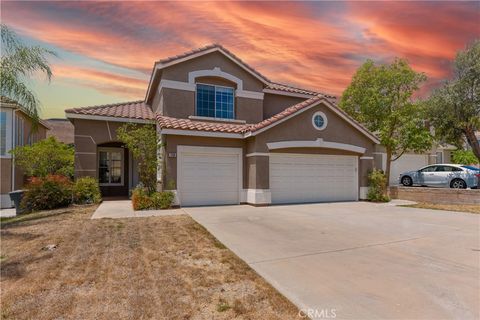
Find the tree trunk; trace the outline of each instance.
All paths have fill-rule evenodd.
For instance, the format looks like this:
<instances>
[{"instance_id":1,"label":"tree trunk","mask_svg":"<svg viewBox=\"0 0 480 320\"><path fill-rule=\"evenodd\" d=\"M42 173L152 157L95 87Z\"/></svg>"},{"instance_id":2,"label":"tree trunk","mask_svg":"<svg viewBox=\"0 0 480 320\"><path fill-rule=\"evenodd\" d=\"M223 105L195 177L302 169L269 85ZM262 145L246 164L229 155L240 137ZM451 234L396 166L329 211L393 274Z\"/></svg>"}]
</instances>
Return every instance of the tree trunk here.
<instances>
[{"instance_id":1,"label":"tree trunk","mask_svg":"<svg viewBox=\"0 0 480 320\"><path fill-rule=\"evenodd\" d=\"M475 131L471 128L466 128L465 133L465 135L467 139L467 141L470 146L471 147L474 154L477 158L479 163L480 163L480 145L475 135Z\"/></svg>"},{"instance_id":2,"label":"tree trunk","mask_svg":"<svg viewBox=\"0 0 480 320\"><path fill-rule=\"evenodd\" d=\"M386 149L386 168L385 170L386 182L387 188L390 184L389 183L390 178L391 164L392 153L391 149L387 148Z\"/></svg>"}]
</instances>

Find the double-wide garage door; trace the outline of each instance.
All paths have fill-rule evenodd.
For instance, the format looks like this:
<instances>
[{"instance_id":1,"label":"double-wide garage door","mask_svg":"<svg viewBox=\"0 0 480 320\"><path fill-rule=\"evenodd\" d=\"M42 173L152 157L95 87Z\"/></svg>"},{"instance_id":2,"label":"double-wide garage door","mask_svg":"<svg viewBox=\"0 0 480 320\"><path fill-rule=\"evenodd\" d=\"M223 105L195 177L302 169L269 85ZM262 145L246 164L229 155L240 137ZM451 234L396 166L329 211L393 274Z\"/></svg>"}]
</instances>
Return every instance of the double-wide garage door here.
<instances>
[{"instance_id":1,"label":"double-wide garage door","mask_svg":"<svg viewBox=\"0 0 480 320\"><path fill-rule=\"evenodd\" d=\"M182 206L203 205L238 204L240 201L239 197L241 185L241 149L232 148L188 147L178 147L177 174L179 197Z\"/></svg>"},{"instance_id":2,"label":"double-wide garage door","mask_svg":"<svg viewBox=\"0 0 480 320\"><path fill-rule=\"evenodd\" d=\"M327 155L283 154L276 154L272 153L270 156L270 187L273 204L287 203L318 202L333 201L349 201L358 199L358 178L357 157L353 156Z\"/></svg>"},{"instance_id":3,"label":"double-wide garage door","mask_svg":"<svg viewBox=\"0 0 480 320\"><path fill-rule=\"evenodd\" d=\"M358 159L354 156L293 154L280 154L270 153L270 161L269 170L261 174L269 175L272 204L358 200ZM235 204L240 203L240 195L242 188L242 154L241 149L233 148L223 148L178 146L177 175L179 198L181 206Z\"/></svg>"}]
</instances>

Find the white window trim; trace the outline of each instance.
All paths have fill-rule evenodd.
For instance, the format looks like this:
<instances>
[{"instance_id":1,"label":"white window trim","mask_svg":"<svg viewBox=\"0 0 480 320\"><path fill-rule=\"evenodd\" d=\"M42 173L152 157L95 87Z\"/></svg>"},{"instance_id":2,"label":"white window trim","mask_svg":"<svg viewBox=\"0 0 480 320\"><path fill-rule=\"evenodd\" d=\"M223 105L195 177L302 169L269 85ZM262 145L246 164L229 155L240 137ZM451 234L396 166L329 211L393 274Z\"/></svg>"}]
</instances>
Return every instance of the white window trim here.
<instances>
[{"instance_id":1,"label":"white window trim","mask_svg":"<svg viewBox=\"0 0 480 320\"><path fill-rule=\"evenodd\" d=\"M99 154L101 151L106 152L116 152L120 151L121 157L121 182L119 183L99 183L99 186L124 186L124 181L125 183L124 176L124 167L125 163L124 154L124 148L116 147L99 147L97 151L97 178L99 181L100 163L100 159Z\"/></svg>"},{"instance_id":2,"label":"white window trim","mask_svg":"<svg viewBox=\"0 0 480 320\"><path fill-rule=\"evenodd\" d=\"M315 129L320 131L325 130L328 124L328 120L325 114L326 113L320 112L322 111L318 111L314 113L312 117L312 124ZM322 126L320 127L317 126L315 122L315 118L316 116L320 116L323 118L324 122Z\"/></svg>"},{"instance_id":3,"label":"white window trim","mask_svg":"<svg viewBox=\"0 0 480 320\"><path fill-rule=\"evenodd\" d=\"M235 93L236 91L234 87L232 87L217 85L205 83L204 83L199 82L195 83L195 117L202 117L215 119L224 120L235 120L236 118L236 110L235 97ZM213 86L215 89L215 93L214 108L216 114L216 87L223 88L233 89L233 118L227 118L213 117L199 116L197 110L198 105L197 104L197 85L201 84L199 85Z\"/></svg>"},{"instance_id":4,"label":"white window trim","mask_svg":"<svg viewBox=\"0 0 480 320\"><path fill-rule=\"evenodd\" d=\"M202 70L192 71L188 73L188 82L191 84L196 84L195 80L199 77L218 77L226 79L237 84L237 90L243 91L243 81L239 78L231 74L227 73L223 71L218 67L213 68L215 69L209 70Z\"/></svg>"},{"instance_id":5,"label":"white window trim","mask_svg":"<svg viewBox=\"0 0 480 320\"><path fill-rule=\"evenodd\" d=\"M348 151L361 154L365 154L366 148L362 147L348 144L340 143L325 141L321 138L316 139L318 140L308 141L285 141L266 143L269 150L281 149L286 148L324 148L341 150Z\"/></svg>"},{"instance_id":6,"label":"white window trim","mask_svg":"<svg viewBox=\"0 0 480 320\"><path fill-rule=\"evenodd\" d=\"M8 159L12 158L12 155L8 152L12 149L13 145L13 132L14 124L12 118L12 110L7 108L2 108L1 111L6 113L6 129L5 134L6 132L5 143L5 154L3 155L0 154L0 158Z\"/></svg>"}]
</instances>

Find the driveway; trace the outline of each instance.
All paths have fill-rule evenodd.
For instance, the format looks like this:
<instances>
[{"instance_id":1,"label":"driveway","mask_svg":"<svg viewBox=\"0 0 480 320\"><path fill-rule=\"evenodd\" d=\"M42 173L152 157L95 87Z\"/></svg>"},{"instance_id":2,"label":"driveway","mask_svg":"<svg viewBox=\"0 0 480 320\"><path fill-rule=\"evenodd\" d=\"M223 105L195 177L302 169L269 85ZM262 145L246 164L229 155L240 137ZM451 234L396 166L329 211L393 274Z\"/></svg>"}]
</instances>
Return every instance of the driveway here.
<instances>
[{"instance_id":1,"label":"driveway","mask_svg":"<svg viewBox=\"0 0 480 320\"><path fill-rule=\"evenodd\" d=\"M480 315L480 275L479 271L480 251L480 215L433 210L399 207L388 204L375 204L363 202L276 206L257 208L249 206L230 206L183 208L195 219L301 309L311 313L312 318L329 318L346 319L478 319Z\"/></svg>"}]
</instances>

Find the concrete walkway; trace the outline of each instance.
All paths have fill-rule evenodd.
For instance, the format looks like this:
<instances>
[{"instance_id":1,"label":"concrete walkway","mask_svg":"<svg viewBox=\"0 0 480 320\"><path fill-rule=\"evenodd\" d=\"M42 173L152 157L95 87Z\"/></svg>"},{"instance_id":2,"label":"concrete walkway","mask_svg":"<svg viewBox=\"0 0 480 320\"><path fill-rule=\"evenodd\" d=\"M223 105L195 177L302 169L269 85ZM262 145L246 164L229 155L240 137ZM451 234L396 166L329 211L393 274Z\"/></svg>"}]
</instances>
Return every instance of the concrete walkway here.
<instances>
[{"instance_id":1,"label":"concrete walkway","mask_svg":"<svg viewBox=\"0 0 480 320\"><path fill-rule=\"evenodd\" d=\"M90 219L112 218L110 219L131 218L147 217L156 216L161 216L176 215L187 214L181 209L157 210L134 211L130 200L117 200L113 201L106 201L102 202Z\"/></svg>"},{"instance_id":2,"label":"concrete walkway","mask_svg":"<svg viewBox=\"0 0 480 320\"><path fill-rule=\"evenodd\" d=\"M14 208L8 208L4 209L0 209L0 216L1 218L12 217L16 216L16 209Z\"/></svg>"}]
</instances>

